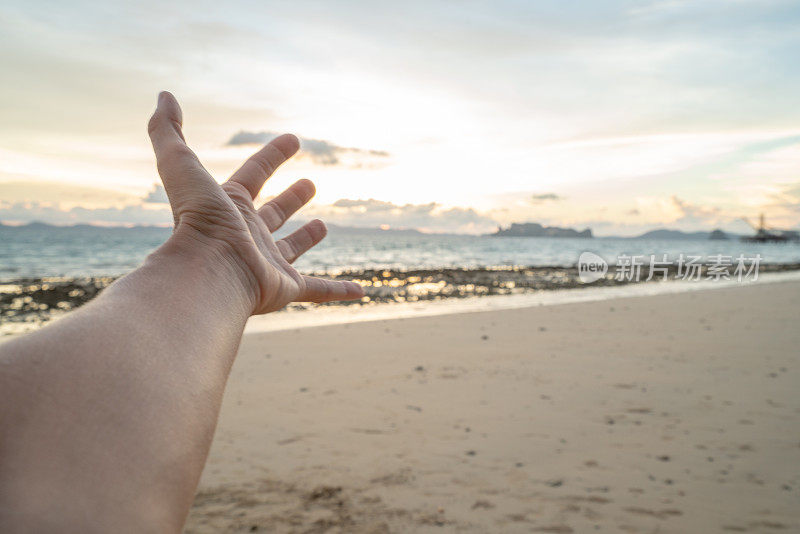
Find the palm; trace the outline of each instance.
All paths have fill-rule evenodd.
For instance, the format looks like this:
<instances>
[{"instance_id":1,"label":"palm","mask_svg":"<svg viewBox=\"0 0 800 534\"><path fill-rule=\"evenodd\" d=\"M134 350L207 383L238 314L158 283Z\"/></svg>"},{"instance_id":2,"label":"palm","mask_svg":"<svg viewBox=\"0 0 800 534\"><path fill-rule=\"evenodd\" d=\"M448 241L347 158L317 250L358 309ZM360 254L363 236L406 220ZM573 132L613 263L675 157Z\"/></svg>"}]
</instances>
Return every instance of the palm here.
<instances>
[{"instance_id":1,"label":"palm","mask_svg":"<svg viewBox=\"0 0 800 534\"><path fill-rule=\"evenodd\" d=\"M252 202L268 177L300 148L297 138L291 135L283 135L273 140L249 159L221 186L212 178L186 144L181 131L181 110L171 93L161 93L157 110L150 122L149 130L158 162L158 167L172 206L177 228L187 228L201 244L210 241L224 244L244 266L258 293L255 313L274 311L293 301L319 302L359 298L363 293L360 286L352 282L339 282L301 275L291 264L300 256L327 235L325 225L319 220L313 220L285 238L275 241L272 235L294 213L311 199L316 190L310 180L301 180L257 210Z\"/></svg>"}]
</instances>

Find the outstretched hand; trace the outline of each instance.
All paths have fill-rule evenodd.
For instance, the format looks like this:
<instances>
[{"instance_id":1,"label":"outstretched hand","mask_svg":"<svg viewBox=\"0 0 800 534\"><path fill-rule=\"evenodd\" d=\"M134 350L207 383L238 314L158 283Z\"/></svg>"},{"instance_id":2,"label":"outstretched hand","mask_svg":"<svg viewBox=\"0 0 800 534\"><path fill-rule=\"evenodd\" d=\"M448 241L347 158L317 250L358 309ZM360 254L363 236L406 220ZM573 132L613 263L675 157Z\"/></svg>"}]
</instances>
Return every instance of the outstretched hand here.
<instances>
[{"instance_id":1,"label":"outstretched hand","mask_svg":"<svg viewBox=\"0 0 800 534\"><path fill-rule=\"evenodd\" d=\"M175 98L166 91L159 95L157 108L147 126L155 153L158 167L175 219L175 231L171 239L180 250L202 250L213 253L209 256L220 261L221 275L234 277L244 290L243 295L251 301L253 315L277 310L294 301L318 302L357 299L364 295L361 286L353 282L327 280L300 274L291 264L300 256L323 239L328 231L322 221L313 220L283 239L275 241L272 234L313 197L315 190L313 183L307 179L300 180L256 210L253 202L265 182L281 164L293 156L299 148L298 138L290 134L277 137L252 156L222 185L218 184L204 168L193 151L187 146L182 131L182 112Z\"/></svg>"}]
</instances>

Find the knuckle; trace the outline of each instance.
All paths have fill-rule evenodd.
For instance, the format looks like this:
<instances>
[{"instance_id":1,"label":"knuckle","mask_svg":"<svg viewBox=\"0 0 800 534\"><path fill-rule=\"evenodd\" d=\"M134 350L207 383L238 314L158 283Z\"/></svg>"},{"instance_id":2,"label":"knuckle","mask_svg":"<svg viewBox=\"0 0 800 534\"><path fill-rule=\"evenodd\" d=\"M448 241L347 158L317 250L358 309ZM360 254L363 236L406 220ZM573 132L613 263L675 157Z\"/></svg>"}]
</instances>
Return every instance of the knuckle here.
<instances>
[{"instance_id":1,"label":"knuckle","mask_svg":"<svg viewBox=\"0 0 800 534\"><path fill-rule=\"evenodd\" d=\"M159 127L161 123L161 117L158 111L155 111L148 121L148 133L151 137L156 132Z\"/></svg>"},{"instance_id":2,"label":"knuckle","mask_svg":"<svg viewBox=\"0 0 800 534\"><path fill-rule=\"evenodd\" d=\"M164 155L164 161L167 165L182 168L188 168L195 165L197 161L196 155L194 153L189 147L182 143L174 142L169 145L166 148Z\"/></svg>"},{"instance_id":3,"label":"knuckle","mask_svg":"<svg viewBox=\"0 0 800 534\"><path fill-rule=\"evenodd\" d=\"M250 205L252 204L252 198L249 191L246 186L239 182L230 180L222 184L222 188L234 202L243 203Z\"/></svg>"},{"instance_id":4,"label":"knuckle","mask_svg":"<svg viewBox=\"0 0 800 534\"><path fill-rule=\"evenodd\" d=\"M281 227L282 221L280 217L273 208L273 206L268 203L261 207L258 212L262 219L265 223L270 231L274 231Z\"/></svg>"},{"instance_id":5,"label":"knuckle","mask_svg":"<svg viewBox=\"0 0 800 534\"><path fill-rule=\"evenodd\" d=\"M256 165L268 176L272 174L275 170L275 166L270 162L268 157L260 152L251 156L250 160Z\"/></svg>"},{"instance_id":6,"label":"knuckle","mask_svg":"<svg viewBox=\"0 0 800 534\"><path fill-rule=\"evenodd\" d=\"M297 256L294 245L286 239L277 242L277 245L280 251L284 258L287 262L291 263L295 260Z\"/></svg>"},{"instance_id":7,"label":"knuckle","mask_svg":"<svg viewBox=\"0 0 800 534\"><path fill-rule=\"evenodd\" d=\"M175 142L170 146L169 150L173 157L177 159L197 159L194 153L185 143Z\"/></svg>"},{"instance_id":8,"label":"knuckle","mask_svg":"<svg viewBox=\"0 0 800 534\"><path fill-rule=\"evenodd\" d=\"M273 212L277 217L278 221L282 223L287 220L290 214L286 212L282 206L277 202L273 200L269 202L270 207L271 207Z\"/></svg>"}]
</instances>

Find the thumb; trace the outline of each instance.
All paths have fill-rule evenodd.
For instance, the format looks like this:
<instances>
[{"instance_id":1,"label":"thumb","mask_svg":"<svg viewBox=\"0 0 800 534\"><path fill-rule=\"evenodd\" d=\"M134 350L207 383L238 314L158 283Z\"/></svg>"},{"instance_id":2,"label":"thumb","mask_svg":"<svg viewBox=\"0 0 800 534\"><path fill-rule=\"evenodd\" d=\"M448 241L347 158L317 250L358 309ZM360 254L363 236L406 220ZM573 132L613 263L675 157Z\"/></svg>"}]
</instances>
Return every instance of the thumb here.
<instances>
[{"instance_id":1,"label":"thumb","mask_svg":"<svg viewBox=\"0 0 800 534\"><path fill-rule=\"evenodd\" d=\"M192 189L196 189L198 185L198 179L203 182L214 181L204 168L193 151L187 146L182 131L182 111L175 97L166 90L159 94L157 107L148 124L148 131L156 157L158 171L174 211L187 197Z\"/></svg>"}]
</instances>

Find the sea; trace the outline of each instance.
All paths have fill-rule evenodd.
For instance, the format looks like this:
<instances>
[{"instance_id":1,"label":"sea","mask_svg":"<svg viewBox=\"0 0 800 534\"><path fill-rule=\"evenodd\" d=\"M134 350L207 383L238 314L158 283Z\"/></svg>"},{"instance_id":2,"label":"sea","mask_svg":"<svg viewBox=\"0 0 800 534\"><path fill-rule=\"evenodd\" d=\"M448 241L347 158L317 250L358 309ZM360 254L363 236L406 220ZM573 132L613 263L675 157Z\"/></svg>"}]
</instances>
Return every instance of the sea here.
<instances>
[{"instance_id":1,"label":"sea","mask_svg":"<svg viewBox=\"0 0 800 534\"><path fill-rule=\"evenodd\" d=\"M332 273L370 269L419 269L527 266L574 266L582 252L593 252L613 265L620 256L656 256L660 261L665 253L668 260L676 261L680 255L707 258L719 255L752 258L759 256L762 263L784 264L800 263L800 244L748 243L735 239L717 241L697 239L575 238L507 237L425 234L397 231L334 229L323 242L300 258L295 264L301 272ZM83 226L62 227L35 224L22 227L0 226L0 281L37 277L118 276L132 270L169 237L172 229L155 227L128 228Z\"/></svg>"}]
</instances>

